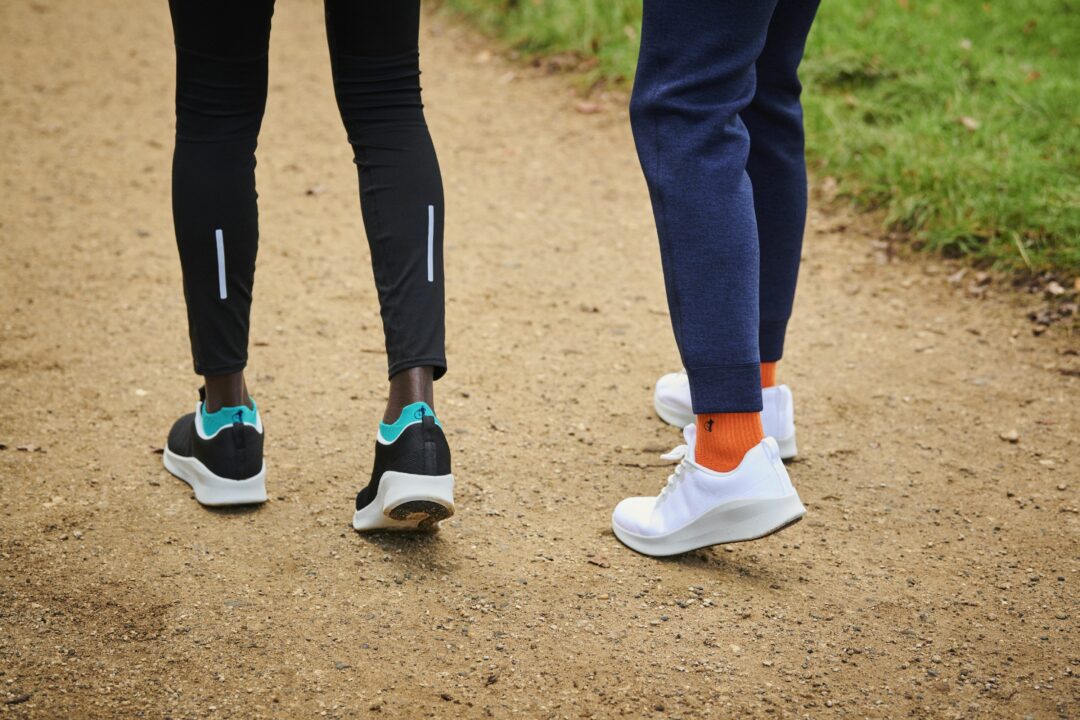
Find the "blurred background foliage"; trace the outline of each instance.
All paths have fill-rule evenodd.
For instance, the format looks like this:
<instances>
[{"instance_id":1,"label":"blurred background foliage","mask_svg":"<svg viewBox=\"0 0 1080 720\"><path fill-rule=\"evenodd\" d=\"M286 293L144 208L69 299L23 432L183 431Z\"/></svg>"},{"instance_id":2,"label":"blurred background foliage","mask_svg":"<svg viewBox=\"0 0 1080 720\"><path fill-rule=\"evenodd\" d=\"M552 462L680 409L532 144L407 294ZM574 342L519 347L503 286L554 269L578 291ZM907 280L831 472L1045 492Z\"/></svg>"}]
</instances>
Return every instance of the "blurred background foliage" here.
<instances>
[{"instance_id":1,"label":"blurred background foliage","mask_svg":"<svg viewBox=\"0 0 1080 720\"><path fill-rule=\"evenodd\" d=\"M943 1L903 0L824 0L810 38L802 71L810 163L818 185L861 208L882 210L888 228L902 233L915 246L1004 271L1051 271L1072 276L1080 272L1080 6L1076 0ZM588 84L631 85L638 47L642 0L441 0L443 4L525 56L569 56Z\"/></svg>"}]
</instances>

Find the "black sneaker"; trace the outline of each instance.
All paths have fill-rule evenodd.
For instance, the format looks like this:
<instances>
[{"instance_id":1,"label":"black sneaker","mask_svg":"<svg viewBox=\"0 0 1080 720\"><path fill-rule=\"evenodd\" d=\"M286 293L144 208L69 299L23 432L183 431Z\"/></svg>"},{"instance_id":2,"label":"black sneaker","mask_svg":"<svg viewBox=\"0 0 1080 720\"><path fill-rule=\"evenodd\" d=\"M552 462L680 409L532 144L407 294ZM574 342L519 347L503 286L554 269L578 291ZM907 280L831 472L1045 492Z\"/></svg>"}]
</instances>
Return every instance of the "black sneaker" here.
<instances>
[{"instance_id":1,"label":"black sneaker","mask_svg":"<svg viewBox=\"0 0 1080 720\"><path fill-rule=\"evenodd\" d=\"M374 468L370 482L357 496L353 527L360 531L381 529L428 530L437 529L439 522L453 515L455 510L453 495L454 478L451 472L451 455L441 425L428 405L421 402L408 405L394 425L380 424L375 450Z\"/></svg>"},{"instance_id":2,"label":"black sneaker","mask_svg":"<svg viewBox=\"0 0 1080 720\"><path fill-rule=\"evenodd\" d=\"M245 406L223 408L213 414L204 411L205 390L200 389L200 400L195 411L180 418L171 429L164 453L164 466L171 473L191 486L198 501L203 505L214 506L260 503L267 501L263 452L264 433L262 423L253 400L251 409Z\"/></svg>"}]
</instances>

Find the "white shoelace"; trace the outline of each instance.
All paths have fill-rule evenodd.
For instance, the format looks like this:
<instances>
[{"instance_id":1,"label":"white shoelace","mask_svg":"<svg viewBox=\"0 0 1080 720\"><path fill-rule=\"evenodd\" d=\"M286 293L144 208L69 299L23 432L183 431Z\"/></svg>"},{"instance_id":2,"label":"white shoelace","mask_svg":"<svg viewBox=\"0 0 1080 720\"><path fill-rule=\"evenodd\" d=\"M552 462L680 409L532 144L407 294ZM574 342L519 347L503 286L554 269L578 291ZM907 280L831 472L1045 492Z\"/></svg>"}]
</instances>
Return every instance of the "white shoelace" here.
<instances>
[{"instance_id":1,"label":"white shoelace","mask_svg":"<svg viewBox=\"0 0 1080 720\"><path fill-rule=\"evenodd\" d=\"M670 489L673 491L683 476L683 472L687 462L687 456L689 452L689 447L685 443L676 447L667 453L662 455L661 459L678 462L674 472L668 476L667 482L657 498L657 504L663 501Z\"/></svg>"}]
</instances>

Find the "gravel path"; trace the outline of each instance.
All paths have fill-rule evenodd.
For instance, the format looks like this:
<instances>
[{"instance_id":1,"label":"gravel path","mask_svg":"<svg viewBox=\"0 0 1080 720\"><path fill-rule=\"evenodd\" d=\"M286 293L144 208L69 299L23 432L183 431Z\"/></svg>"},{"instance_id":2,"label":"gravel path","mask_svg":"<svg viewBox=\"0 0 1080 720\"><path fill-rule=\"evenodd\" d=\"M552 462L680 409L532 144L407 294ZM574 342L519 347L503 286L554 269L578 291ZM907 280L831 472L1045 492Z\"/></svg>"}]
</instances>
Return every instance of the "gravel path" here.
<instances>
[{"instance_id":1,"label":"gravel path","mask_svg":"<svg viewBox=\"0 0 1080 720\"><path fill-rule=\"evenodd\" d=\"M610 534L609 511L621 496L657 491L670 471L657 456L680 441L651 411L650 388L658 374L677 368L646 193L622 108L586 114L565 83L493 59L478 39L441 16L424 21L425 93L446 182L450 372L436 389L455 455L460 513L434 537L359 536L350 529L352 495L365 483L384 390L382 339L350 155L333 103L320 2L279 2L272 46L270 101L258 160L263 236L256 287L250 378L268 427L271 501L259 510L206 511L161 466L159 450L172 419L195 403L169 205L173 62L165 2L38 0L0 5L0 444L0 717L53 717L672 717L1078 717L1078 557L1080 370L1077 340L1056 329L1034 338L1015 297L973 300L949 286L945 267L887 261L860 220L814 209L783 379L795 389L802 455L789 469L810 511L804 523L765 540L657 562L628 552Z\"/></svg>"}]
</instances>

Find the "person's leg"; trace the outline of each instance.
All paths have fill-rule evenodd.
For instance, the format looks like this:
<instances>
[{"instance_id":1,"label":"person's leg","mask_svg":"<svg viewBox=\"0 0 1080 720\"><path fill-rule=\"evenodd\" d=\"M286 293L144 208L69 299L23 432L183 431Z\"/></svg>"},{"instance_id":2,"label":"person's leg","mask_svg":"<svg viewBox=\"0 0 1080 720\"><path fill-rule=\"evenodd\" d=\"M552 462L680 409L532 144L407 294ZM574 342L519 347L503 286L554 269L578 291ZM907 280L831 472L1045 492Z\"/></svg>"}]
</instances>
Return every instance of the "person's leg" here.
<instances>
[{"instance_id":1,"label":"person's leg","mask_svg":"<svg viewBox=\"0 0 1080 720\"><path fill-rule=\"evenodd\" d=\"M181 262L191 344L196 373L204 376L205 386L195 411L180 418L172 427L162 455L166 469L192 486L198 501L211 506L262 502L266 500L262 423L242 376L247 359L250 306L258 240L254 155L267 93L267 55L273 0L218 2L211 0L170 0L177 58L176 125L172 191L175 232Z\"/></svg>"},{"instance_id":2,"label":"person's leg","mask_svg":"<svg viewBox=\"0 0 1080 720\"><path fill-rule=\"evenodd\" d=\"M710 458L715 469L728 470L762 438L759 414L762 408L758 345L758 242L752 188L745 169L750 142L739 115L754 95L754 64L762 49L774 2L697 0L673 6L663 0L645 0L641 50L631 106L634 137L653 203L671 315L677 343L688 375L694 410L700 421L699 456Z\"/></svg>"},{"instance_id":3,"label":"person's leg","mask_svg":"<svg viewBox=\"0 0 1080 720\"><path fill-rule=\"evenodd\" d=\"M424 118L419 79L419 0L325 0L326 22L337 101L359 173L361 206L381 308L390 377L389 399L375 444L374 467L369 484L357 494L353 524L357 530L433 528L454 512L450 449L433 408L433 382L446 372L444 344L443 189L436 155Z\"/></svg>"},{"instance_id":4,"label":"person's leg","mask_svg":"<svg viewBox=\"0 0 1080 720\"><path fill-rule=\"evenodd\" d=\"M686 444L667 456L680 462L659 496L626 498L616 506L612 519L613 532L627 546L649 555L670 555L718 543L755 539L774 532L800 519L805 511L781 461L776 441L763 435L759 355L758 238L752 187L746 171L750 139L739 115L754 97L754 65L763 47L775 0L742 3L737 0L645 0L641 51L631 107L634 135L653 205L673 326L688 378L695 422L685 427Z\"/></svg>"},{"instance_id":5,"label":"person's leg","mask_svg":"<svg viewBox=\"0 0 1080 720\"><path fill-rule=\"evenodd\" d=\"M433 406L433 382L446 371L444 344L443 213L443 189L437 158L424 117L419 80L418 34L420 9L419 0L325 0L325 10L336 97L358 169L362 210L380 302L389 365L390 389L384 420L389 423L397 419L405 406L421 401Z\"/></svg>"},{"instance_id":6,"label":"person's leg","mask_svg":"<svg viewBox=\"0 0 1080 720\"><path fill-rule=\"evenodd\" d=\"M174 224L182 268L190 337L196 372L205 377L207 409L212 412L224 406L238 406L249 402L242 372L246 364L251 298L258 241L254 154L266 99L267 81L267 56L273 0L254 0L242 3L223 3L210 0L170 0L177 59L176 106L176 131L172 185Z\"/></svg>"},{"instance_id":7,"label":"person's leg","mask_svg":"<svg viewBox=\"0 0 1080 720\"><path fill-rule=\"evenodd\" d=\"M800 91L797 69L818 4L817 0L779 0L772 15L763 50L756 62L756 89L753 100L740 114L751 138L747 169L752 184L760 250L760 325L761 381L763 400L762 424L765 434L778 440L784 459L794 457L796 450L791 391L777 384L777 365L783 353L784 337L793 302L805 221L807 192ZM670 373L657 380L653 405L663 420L681 427L693 421L691 394L686 374Z\"/></svg>"},{"instance_id":8,"label":"person's leg","mask_svg":"<svg viewBox=\"0 0 1080 720\"><path fill-rule=\"evenodd\" d=\"M776 386L776 363L782 358L786 328L792 309L800 260L807 205L807 181L802 108L800 100L801 86L797 71L819 0L779 0L770 22L764 47L756 63L757 86L753 99L741 116L750 136L750 151L746 169L752 182L760 249L760 348L762 364L762 387Z\"/></svg>"}]
</instances>

